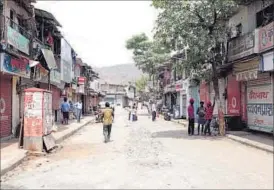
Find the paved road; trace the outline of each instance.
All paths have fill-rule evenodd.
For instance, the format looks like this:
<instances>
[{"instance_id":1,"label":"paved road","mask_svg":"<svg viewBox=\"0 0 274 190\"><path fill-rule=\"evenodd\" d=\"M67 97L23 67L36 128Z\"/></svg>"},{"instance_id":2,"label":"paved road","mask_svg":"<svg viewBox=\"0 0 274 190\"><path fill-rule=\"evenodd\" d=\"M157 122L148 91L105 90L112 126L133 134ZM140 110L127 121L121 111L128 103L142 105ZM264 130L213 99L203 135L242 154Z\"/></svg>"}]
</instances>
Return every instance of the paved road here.
<instances>
[{"instance_id":1,"label":"paved road","mask_svg":"<svg viewBox=\"0 0 274 190\"><path fill-rule=\"evenodd\" d=\"M127 122L127 112L121 109L116 109L116 118L113 128L112 141L108 144L103 143L102 127L101 124L91 125L87 126L62 144L63 148L56 152L42 158L32 158L9 174L3 177L2 182L2 188L31 189L46 189L53 188L57 189L94 188L149 188L170 189L174 188L187 189L217 188L224 189L273 189L273 155L253 148L242 145L224 138L210 137L202 137L198 136L190 137L186 135L186 129L179 125L169 122L157 120L156 122L152 123L147 116L139 116L139 121L132 123Z\"/></svg>"}]
</instances>

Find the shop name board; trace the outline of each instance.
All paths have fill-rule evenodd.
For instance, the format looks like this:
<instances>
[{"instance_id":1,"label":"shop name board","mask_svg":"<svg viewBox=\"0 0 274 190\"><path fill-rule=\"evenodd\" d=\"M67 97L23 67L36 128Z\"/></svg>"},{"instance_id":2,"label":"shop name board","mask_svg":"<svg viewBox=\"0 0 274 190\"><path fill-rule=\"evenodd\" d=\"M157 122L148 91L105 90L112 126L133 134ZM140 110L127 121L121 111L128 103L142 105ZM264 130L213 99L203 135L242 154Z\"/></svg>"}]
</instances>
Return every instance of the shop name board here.
<instances>
[{"instance_id":1,"label":"shop name board","mask_svg":"<svg viewBox=\"0 0 274 190\"><path fill-rule=\"evenodd\" d=\"M86 78L84 77L78 77L78 85L84 85L86 80Z\"/></svg>"},{"instance_id":2,"label":"shop name board","mask_svg":"<svg viewBox=\"0 0 274 190\"><path fill-rule=\"evenodd\" d=\"M250 70L252 71L248 71L236 73L236 80L239 81L246 81L250 80L257 79L258 71L256 70Z\"/></svg>"},{"instance_id":3,"label":"shop name board","mask_svg":"<svg viewBox=\"0 0 274 190\"><path fill-rule=\"evenodd\" d=\"M252 32L240 37L236 38L229 42L228 55L228 60L231 61L239 59L253 54L254 53L256 53L255 48L255 32Z\"/></svg>"},{"instance_id":4,"label":"shop name board","mask_svg":"<svg viewBox=\"0 0 274 190\"><path fill-rule=\"evenodd\" d=\"M8 25L7 32L7 42L14 47L24 53L28 55L29 55L29 47L30 41L25 37L15 30L9 26Z\"/></svg>"},{"instance_id":5,"label":"shop name board","mask_svg":"<svg viewBox=\"0 0 274 190\"><path fill-rule=\"evenodd\" d=\"M260 29L259 30L259 51L262 52L263 52L273 47L274 43L274 22L271 23Z\"/></svg>"},{"instance_id":6,"label":"shop name board","mask_svg":"<svg viewBox=\"0 0 274 190\"><path fill-rule=\"evenodd\" d=\"M248 87L247 90L247 109L248 123L248 127L252 129L266 132L270 132L273 131L273 94L271 88L271 84L267 84L269 85L252 86Z\"/></svg>"},{"instance_id":7,"label":"shop name board","mask_svg":"<svg viewBox=\"0 0 274 190\"><path fill-rule=\"evenodd\" d=\"M14 75L20 76L26 78L30 78L30 72L29 60L24 58L16 59L11 57L10 55L2 53L1 56L2 57L1 62L1 71Z\"/></svg>"},{"instance_id":8,"label":"shop name board","mask_svg":"<svg viewBox=\"0 0 274 190\"><path fill-rule=\"evenodd\" d=\"M254 92L252 89L249 93L249 99L255 99L253 100L258 99L268 99L270 94L270 92Z\"/></svg>"}]
</instances>

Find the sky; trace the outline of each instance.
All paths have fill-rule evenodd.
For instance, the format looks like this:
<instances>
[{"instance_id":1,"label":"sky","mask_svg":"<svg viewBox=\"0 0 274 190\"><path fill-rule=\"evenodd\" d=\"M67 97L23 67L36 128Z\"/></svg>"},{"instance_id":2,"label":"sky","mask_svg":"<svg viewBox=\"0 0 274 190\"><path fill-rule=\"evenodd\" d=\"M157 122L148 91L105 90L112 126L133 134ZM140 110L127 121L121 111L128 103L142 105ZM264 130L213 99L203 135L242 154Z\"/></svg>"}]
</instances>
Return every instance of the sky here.
<instances>
[{"instance_id":1,"label":"sky","mask_svg":"<svg viewBox=\"0 0 274 190\"><path fill-rule=\"evenodd\" d=\"M149 1L78 1L37 1L35 7L51 12L62 25L62 32L67 40L83 61L90 65L98 67L108 66L112 65L133 63L131 52L125 48L125 43L132 35L144 32L149 36L152 37L152 33L154 22L157 16L156 10L150 6L151 2Z\"/></svg>"}]
</instances>

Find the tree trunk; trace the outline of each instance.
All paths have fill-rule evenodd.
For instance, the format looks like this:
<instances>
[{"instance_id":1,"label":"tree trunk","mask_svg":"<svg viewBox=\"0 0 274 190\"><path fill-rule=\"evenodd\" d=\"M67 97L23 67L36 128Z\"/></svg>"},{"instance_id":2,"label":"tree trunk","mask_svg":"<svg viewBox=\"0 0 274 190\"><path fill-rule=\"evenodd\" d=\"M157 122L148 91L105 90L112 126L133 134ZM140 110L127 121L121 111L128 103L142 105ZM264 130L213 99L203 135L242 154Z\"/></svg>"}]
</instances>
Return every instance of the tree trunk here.
<instances>
[{"instance_id":1,"label":"tree trunk","mask_svg":"<svg viewBox=\"0 0 274 190\"><path fill-rule=\"evenodd\" d=\"M225 130L224 113L223 108L220 98L219 88L219 84L217 74L216 63L212 63L213 79L213 86L215 94L215 103L217 103L218 109L217 107L218 111L219 125L220 135L223 136L225 135Z\"/></svg>"}]
</instances>

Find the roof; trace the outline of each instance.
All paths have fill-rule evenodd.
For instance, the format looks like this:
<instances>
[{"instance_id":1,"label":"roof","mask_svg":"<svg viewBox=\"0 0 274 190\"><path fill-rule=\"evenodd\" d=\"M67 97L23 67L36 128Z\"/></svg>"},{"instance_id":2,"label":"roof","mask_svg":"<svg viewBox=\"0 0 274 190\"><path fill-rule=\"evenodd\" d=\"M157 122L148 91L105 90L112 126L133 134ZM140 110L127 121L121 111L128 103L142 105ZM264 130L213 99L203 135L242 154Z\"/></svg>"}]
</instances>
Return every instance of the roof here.
<instances>
[{"instance_id":1,"label":"roof","mask_svg":"<svg viewBox=\"0 0 274 190\"><path fill-rule=\"evenodd\" d=\"M39 17L49 20L51 23L60 27L62 27L62 26L53 15L53 14L44 10L35 8L35 16L38 17Z\"/></svg>"}]
</instances>

